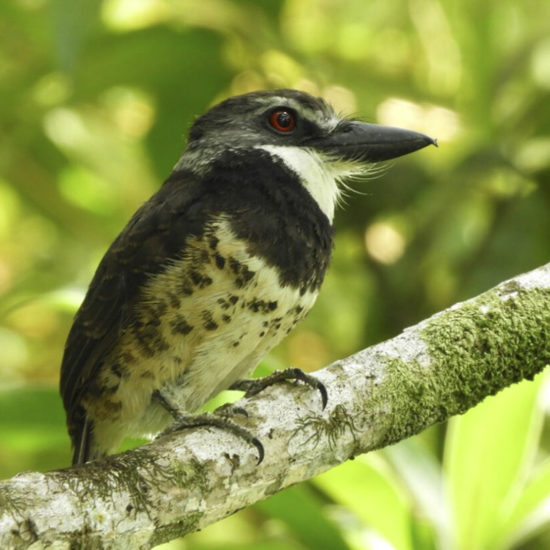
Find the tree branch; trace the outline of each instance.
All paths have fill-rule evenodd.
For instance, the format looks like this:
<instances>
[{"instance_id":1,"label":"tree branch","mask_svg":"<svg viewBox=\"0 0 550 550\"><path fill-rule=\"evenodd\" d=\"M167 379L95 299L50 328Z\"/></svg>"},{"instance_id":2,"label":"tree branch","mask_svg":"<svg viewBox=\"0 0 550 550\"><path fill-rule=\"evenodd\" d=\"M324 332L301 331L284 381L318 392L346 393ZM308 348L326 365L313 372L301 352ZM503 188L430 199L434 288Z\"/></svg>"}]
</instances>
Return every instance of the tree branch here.
<instances>
[{"instance_id":1,"label":"tree branch","mask_svg":"<svg viewBox=\"0 0 550 550\"><path fill-rule=\"evenodd\" d=\"M0 484L0 548L39 548L55 543L55 548L144 549L199 529L288 486L310 478L354 456L399 441L465 410L516 381L531 379L550 362L550 264L510 280L469 301L458 304L404 331L401 335L336 362L315 374L328 389L328 407L322 412L320 394L297 383L281 383L238 403L248 411L249 417L234 417L262 440L266 459L258 466L256 450L232 434L214 428L201 428L173 434L131 451L79 467L44 473L23 473Z\"/></svg>"}]
</instances>

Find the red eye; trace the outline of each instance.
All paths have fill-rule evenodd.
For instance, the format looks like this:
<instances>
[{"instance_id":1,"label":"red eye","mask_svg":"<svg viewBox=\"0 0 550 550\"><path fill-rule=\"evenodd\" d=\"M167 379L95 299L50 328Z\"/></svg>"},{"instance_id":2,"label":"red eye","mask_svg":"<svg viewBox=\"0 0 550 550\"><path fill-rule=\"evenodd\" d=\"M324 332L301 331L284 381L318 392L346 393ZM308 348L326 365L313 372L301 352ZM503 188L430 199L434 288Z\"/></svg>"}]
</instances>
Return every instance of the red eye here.
<instances>
[{"instance_id":1,"label":"red eye","mask_svg":"<svg viewBox=\"0 0 550 550\"><path fill-rule=\"evenodd\" d=\"M276 109L270 114L269 121L272 127L278 131L287 133L292 131L295 126L295 118L294 113L288 110L282 109Z\"/></svg>"}]
</instances>

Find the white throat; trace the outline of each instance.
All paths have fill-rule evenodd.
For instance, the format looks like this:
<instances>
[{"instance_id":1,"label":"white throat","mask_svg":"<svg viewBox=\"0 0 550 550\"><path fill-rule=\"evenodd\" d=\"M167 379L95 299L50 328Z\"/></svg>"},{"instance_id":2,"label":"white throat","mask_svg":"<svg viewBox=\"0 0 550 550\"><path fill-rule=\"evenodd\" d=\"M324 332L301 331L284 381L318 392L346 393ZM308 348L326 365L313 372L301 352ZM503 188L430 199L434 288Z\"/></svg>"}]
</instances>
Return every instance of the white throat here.
<instances>
[{"instance_id":1,"label":"white throat","mask_svg":"<svg viewBox=\"0 0 550 550\"><path fill-rule=\"evenodd\" d=\"M331 223L334 216L334 212L340 193L337 182L339 178L349 175L350 170L339 170L337 164L325 159L316 151L295 146L262 145L258 147L281 159L290 169L298 175L302 183Z\"/></svg>"}]
</instances>

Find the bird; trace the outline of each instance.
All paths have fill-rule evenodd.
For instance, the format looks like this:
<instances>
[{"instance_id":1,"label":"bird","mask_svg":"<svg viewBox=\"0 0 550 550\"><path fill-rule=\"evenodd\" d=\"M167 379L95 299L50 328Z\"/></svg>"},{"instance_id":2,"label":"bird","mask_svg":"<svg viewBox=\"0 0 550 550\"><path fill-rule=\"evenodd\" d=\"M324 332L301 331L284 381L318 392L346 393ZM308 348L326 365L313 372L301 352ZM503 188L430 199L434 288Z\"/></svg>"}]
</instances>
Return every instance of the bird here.
<instances>
[{"instance_id":1,"label":"bird","mask_svg":"<svg viewBox=\"0 0 550 550\"><path fill-rule=\"evenodd\" d=\"M333 252L333 216L342 192L341 181L363 173L374 164L436 144L436 140L415 131L374 124L340 116L328 102L297 89L260 90L230 97L210 108L191 125L185 150L162 186L136 212L102 257L68 334L61 365L60 388L76 465L114 453L124 437L157 434L172 425L177 429L203 425L227 428L256 445L263 459L263 445L232 419L197 411L211 398L224 389L240 389L251 395L282 379L299 379L319 389L326 404L326 390L314 377L297 369L279 371L263 379L247 379L263 357L304 318L316 300Z\"/></svg>"}]
</instances>

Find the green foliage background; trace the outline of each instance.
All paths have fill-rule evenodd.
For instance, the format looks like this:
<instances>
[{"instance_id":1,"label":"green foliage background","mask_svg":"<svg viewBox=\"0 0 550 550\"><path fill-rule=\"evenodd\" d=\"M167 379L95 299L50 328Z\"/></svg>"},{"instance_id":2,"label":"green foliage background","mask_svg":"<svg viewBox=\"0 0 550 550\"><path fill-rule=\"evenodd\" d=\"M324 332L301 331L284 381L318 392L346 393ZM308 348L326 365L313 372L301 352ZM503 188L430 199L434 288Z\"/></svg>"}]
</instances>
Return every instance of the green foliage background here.
<instances>
[{"instance_id":1,"label":"green foliage background","mask_svg":"<svg viewBox=\"0 0 550 550\"><path fill-rule=\"evenodd\" d=\"M102 254L136 208L160 185L181 153L191 120L215 101L257 88L296 87L327 97L344 113L422 131L439 138L440 145L393 162L388 170L364 183L356 182L336 220L338 234L332 267L317 305L309 317L264 363L264 368L291 364L310 370L389 337L438 310L480 292L502 280L549 261L550 220L550 2L536 0L2 0L0 7L0 469L3 478L25 469L45 470L69 464L69 445L56 385L63 344L73 315ZM545 422L549 402L547 378L543 376L493 397L464 416L386 450L362 456L308 483L288 490L166 548L289 550L299 549L448 550L531 550L550 547L550 437Z\"/></svg>"}]
</instances>

